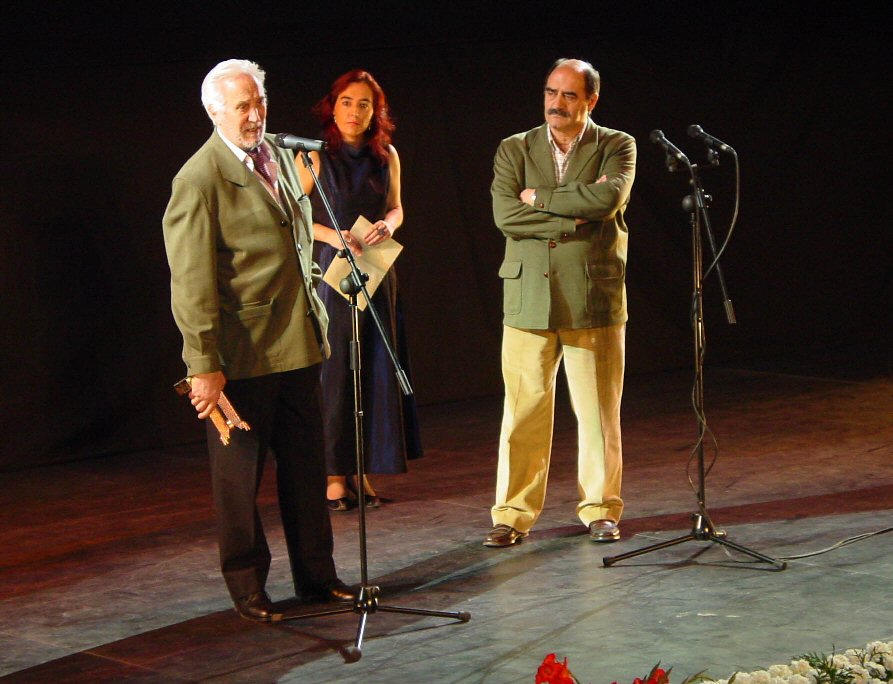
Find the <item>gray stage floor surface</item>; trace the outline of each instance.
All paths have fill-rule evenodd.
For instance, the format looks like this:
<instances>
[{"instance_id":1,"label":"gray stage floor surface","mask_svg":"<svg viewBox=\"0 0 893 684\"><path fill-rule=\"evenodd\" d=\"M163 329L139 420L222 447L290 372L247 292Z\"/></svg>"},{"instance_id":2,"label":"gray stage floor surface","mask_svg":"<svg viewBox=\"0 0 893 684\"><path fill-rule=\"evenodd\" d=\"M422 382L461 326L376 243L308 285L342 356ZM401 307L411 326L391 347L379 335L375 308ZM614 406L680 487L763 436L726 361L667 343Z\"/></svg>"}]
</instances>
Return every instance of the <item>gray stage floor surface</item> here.
<instances>
[{"instance_id":1,"label":"gray stage floor surface","mask_svg":"<svg viewBox=\"0 0 893 684\"><path fill-rule=\"evenodd\" d=\"M532 683L539 663L549 652L565 658L581 682L630 682L660 661L675 682L703 669L716 678L784 662L801 653L863 646L871 640L893 640L890 591L893 569L893 485L893 381L889 373L848 373L837 364L834 374L803 367L706 370L706 417L719 448L708 442L704 454L715 463L706 481L707 511L734 544L788 564L783 571L716 542L691 540L604 566L604 559L689 534L696 505L697 468L690 458L698 428L690 404L691 372L683 370L628 378L623 417L625 455L623 540L609 545L592 543L575 517L575 424L564 399L559 406L546 509L531 535L515 548L490 550L480 544L489 528L501 407L499 397L422 408L425 457L411 463L408 475L373 477L387 504L367 514L369 582L381 587L381 605L471 613L470 621L378 611L368 615L360 661L346 664L341 651L354 643L360 616L350 613L263 625L242 620L233 612L217 569L213 519L203 445L193 444L159 452L135 453L2 475L3 546L0 562L0 676L11 682L455 682ZM274 600L288 607L291 585L270 477L260 497L275 560L267 588ZM360 581L357 513L333 514L339 575L351 584Z\"/></svg>"}]
</instances>

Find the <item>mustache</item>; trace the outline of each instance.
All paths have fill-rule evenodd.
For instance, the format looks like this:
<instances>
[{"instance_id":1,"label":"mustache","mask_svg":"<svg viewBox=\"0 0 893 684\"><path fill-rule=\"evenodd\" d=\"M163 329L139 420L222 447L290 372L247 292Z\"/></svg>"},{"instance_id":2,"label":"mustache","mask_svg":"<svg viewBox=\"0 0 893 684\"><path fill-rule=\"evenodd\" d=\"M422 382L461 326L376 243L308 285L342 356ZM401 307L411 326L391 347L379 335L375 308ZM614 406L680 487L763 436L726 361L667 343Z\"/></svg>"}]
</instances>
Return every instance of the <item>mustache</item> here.
<instances>
[{"instance_id":1,"label":"mustache","mask_svg":"<svg viewBox=\"0 0 893 684\"><path fill-rule=\"evenodd\" d=\"M571 117L568 111L560 108L550 108L547 112L548 115L557 115L567 118Z\"/></svg>"}]
</instances>

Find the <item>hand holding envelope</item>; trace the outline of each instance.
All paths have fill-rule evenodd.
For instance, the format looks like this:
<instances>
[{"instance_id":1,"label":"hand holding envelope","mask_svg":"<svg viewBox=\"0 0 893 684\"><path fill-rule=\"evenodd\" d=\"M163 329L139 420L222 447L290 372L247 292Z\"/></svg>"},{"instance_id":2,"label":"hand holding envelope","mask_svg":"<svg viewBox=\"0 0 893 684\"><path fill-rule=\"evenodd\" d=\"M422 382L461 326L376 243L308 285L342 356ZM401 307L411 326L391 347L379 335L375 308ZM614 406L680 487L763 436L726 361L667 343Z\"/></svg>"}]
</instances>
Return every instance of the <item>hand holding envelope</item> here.
<instances>
[{"instance_id":1,"label":"hand holding envelope","mask_svg":"<svg viewBox=\"0 0 893 684\"><path fill-rule=\"evenodd\" d=\"M372 225L366 218L360 216L349 231L351 235L363 245L363 252L361 256L355 258L359 270L369 276L366 286L370 299L404 247L391 238L376 245L370 245L363 241L363 236L368 232ZM340 281L350 273L350 266L345 258L337 258L332 261L323 278L326 283L345 298L350 298L340 290ZM359 310L364 310L367 304L365 297L359 297L357 301Z\"/></svg>"}]
</instances>

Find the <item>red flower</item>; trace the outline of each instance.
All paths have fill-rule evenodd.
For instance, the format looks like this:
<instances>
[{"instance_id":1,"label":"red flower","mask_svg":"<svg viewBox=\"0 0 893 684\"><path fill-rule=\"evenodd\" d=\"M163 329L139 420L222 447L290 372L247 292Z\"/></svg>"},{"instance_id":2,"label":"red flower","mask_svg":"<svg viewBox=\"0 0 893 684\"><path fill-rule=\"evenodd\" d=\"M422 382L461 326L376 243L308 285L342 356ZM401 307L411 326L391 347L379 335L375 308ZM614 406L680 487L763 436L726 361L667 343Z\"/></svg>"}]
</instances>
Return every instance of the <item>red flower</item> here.
<instances>
[{"instance_id":1,"label":"red flower","mask_svg":"<svg viewBox=\"0 0 893 684\"><path fill-rule=\"evenodd\" d=\"M669 684L669 672L668 672L656 666L652 670L647 679L646 684Z\"/></svg>"},{"instance_id":2,"label":"red flower","mask_svg":"<svg viewBox=\"0 0 893 684\"><path fill-rule=\"evenodd\" d=\"M578 684L578 682L571 673L567 667L567 657L561 663L557 662L555 653L547 655L538 669L536 676L535 684Z\"/></svg>"},{"instance_id":3,"label":"red flower","mask_svg":"<svg viewBox=\"0 0 893 684\"><path fill-rule=\"evenodd\" d=\"M655 665L648 675L646 679L636 677L631 684L669 684L669 677L670 671L666 671ZM616 680L613 684L617 684ZM683 684L687 684L684 681Z\"/></svg>"}]
</instances>

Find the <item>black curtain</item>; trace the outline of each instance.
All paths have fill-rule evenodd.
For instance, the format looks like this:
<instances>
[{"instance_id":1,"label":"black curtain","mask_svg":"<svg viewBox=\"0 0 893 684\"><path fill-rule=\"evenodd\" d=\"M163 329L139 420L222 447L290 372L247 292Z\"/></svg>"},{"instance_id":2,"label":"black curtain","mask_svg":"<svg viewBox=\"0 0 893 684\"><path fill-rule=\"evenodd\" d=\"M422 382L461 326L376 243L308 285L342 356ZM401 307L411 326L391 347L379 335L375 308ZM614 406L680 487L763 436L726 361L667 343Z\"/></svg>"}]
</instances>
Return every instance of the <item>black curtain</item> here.
<instances>
[{"instance_id":1,"label":"black curtain","mask_svg":"<svg viewBox=\"0 0 893 684\"><path fill-rule=\"evenodd\" d=\"M398 125L395 140L403 165L405 224L397 236L406 247L397 264L405 304L417 399L427 404L500 394L501 284L497 276L504 240L493 225L489 193L493 152L502 138L542 123L542 83L549 65L559 56L589 59L602 73L602 88L595 121L632 133L639 143L638 172L630 208L628 373L690 365L691 234L681 201L688 191L686 174L666 172L662 150L649 142L649 132L658 127L696 162L705 162L704 146L685 135L693 122L737 148L741 163L741 216L722 265L740 322L726 325L715 276L704 286L709 364L751 363L755 359L864 342L891 347L891 254L887 83L890 57L880 18L857 12L819 15L717 3L708 7L570 6L495 2L467 9L460 3L424 16L396 3L361 10L349 4L294 8L295 18L246 17L224 6L207 13L175 7L130 12L95 6L21 10L3 26L3 126L0 252L5 321L0 342L4 435L0 471L126 451L149 450L202 438L191 407L171 389L183 373L179 336L169 313L168 275L160 225L174 172L212 132L199 100L200 81L214 64L231 56L254 59L266 70L270 106L268 130L315 137L319 131L309 111L339 73L358 66L372 71L385 89ZM717 239L723 239L731 216L736 180L729 156L703 172Z\"/></svg>"}]
</instances>

